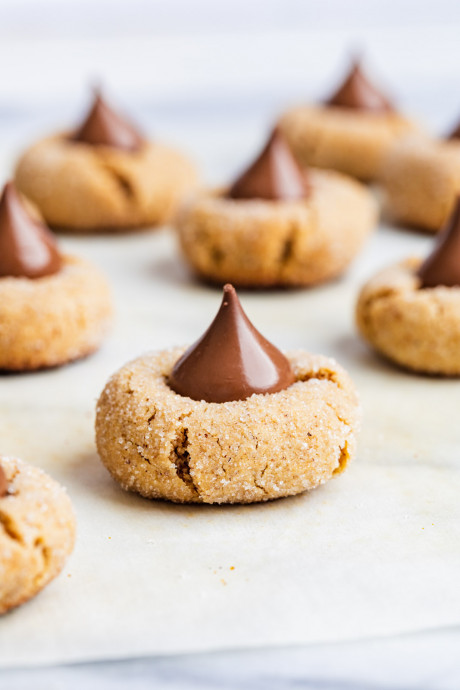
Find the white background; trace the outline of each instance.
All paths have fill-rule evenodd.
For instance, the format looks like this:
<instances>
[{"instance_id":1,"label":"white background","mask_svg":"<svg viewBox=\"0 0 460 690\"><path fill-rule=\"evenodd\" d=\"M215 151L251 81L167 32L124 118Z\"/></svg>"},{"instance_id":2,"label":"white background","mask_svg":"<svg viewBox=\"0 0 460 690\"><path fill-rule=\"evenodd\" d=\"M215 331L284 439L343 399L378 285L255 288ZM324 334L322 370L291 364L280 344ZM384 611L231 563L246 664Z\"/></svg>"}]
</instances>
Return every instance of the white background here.
<instances>
[{"instance_id":1,"label":"white background","mask_svg":"<svg viewBox=\"0 0 460 690\"><path fill-rule=\"evenodd\" d=\"M362 54L369 68L406 111L415 112L429 124L443 131L460 117L460 4L454 0L231 0L123 0L1 0L0 9L0 118L5 122L14 119L16 127L29 127L32 119L38 127L72 123L87 104L90 84L100 83L151 132L164 131L175 138L186 137L194 121L209 121L211 131L227 120L253 127L267 126L286 103L325 96L342 75L352 54Z\"/></svg>"}]
</instances>

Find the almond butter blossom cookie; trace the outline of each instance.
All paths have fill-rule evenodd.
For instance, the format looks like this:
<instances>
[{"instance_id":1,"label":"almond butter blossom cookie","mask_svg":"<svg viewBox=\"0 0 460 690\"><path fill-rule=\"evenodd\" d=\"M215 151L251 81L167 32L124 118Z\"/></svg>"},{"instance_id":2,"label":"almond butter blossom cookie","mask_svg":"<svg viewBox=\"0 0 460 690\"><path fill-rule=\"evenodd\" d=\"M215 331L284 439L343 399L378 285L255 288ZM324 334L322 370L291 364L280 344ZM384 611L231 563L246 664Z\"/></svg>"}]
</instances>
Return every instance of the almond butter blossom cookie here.
<instances>
[{"instance_id":1,"label":"almond butter blossom cookie","mask_svg":"<svg viewBox=\"0 0 460 690\"><path fill-rule=\"evenodd\" d=\"M109 107L97 92L93 105L84 122L74 131L48 137L36 143L23 154L16 167L15 180L19 189L36 204L49 226L75 232L108 231L120 231L143 226L154 226L167 221L184 195L197 184L197 174L194 167L182 154L159 143L147 141L134 126Z\"/></svg>"},{"instance_id":2,"label":"almond butter blossom cookie","mask_svg":"<svg viewBox=\"0 0 460 690\"><path fill-rule=\"evenodd\" d=\"M45 225L33 217L11 183L5 186L0 202L0 370L23 371L60 365L87 355L99 347L110 325L112 313L110 290L104 276L90 263L80 258L60 253L54 238Z\"/></svg>"},{"instance_id":3,"label":"almond butter blossom cookie","mask_svg":"<svg viewBox=\"0 0 460 690\"><path fill-rule=\"evenodd\" d=\"M453 214L439 237L432 253L423 261L417 258L411 258L383 270L369 281L361 291L356 310L357 326L364 339L379 353L400 366L421 373L454 376L460 376L460 199L457 199Z\"/></svg>"},{"instance_id":4,"label":"almond butter blossom cookie","mask_svg":"<svg viewBox=\"0 0 460 690\"><path fill-rule=\"evenodd\" d=\"M250 503L297 494L314 488L343 470L354 453L360 412L354 387L346 372L332 359L299 351L284 355L256 330L243 311L233 287L227 284L219 312L205 334L187 350L180 348L142 356L120 369L108 382L98 402L96 422L96 442L101 460L123 488L149 498L162 498L177 502L216 503Z\"/></svg>"},{"instance_id":5,"label":"almond butter blossom cookie","mask_svg":"<svg viewBox=\"0 0 460 690\"><path fill-rule=\"evenodd\" d=\"M376 178L380 169L382 160L389 148L405 134L420 129L415 122L398 113L389 99L370 82L359 63L355 62L344 82L333 95L322 104L314 105L300 105L289 110L281 117L279 125L299 162L304 165L337 170L362 180L369 181Z\"/></svg>"},{"instance_id":6,"label":"almond butter blossom cookie","mask_svg":"<svg viewBox=\"0 0 460 690\"><path fill-rule=\"evenodd\" d=\"M220 284L230 282L238 286L257 287L290 286L308 286L335 278L343 272L358 252L376 223L377 215L376 203L369 191L359 183L336 172L310 169L302 170L290 152L280 131L275 130L259 157L234 183L229 189L202 191L191 197L178 213L176 227L183 254L195 272L204 280Z\"/></svg>"},{"instance_id":7,"label":"almond butter blossom cookie","mask_svg":"<svg viewBox=\"0 0 460 690\"><path fill-rule=\"evenodd\" d=\"M71 503L64 489L44 472L17 459L0 456L0 615L25 602L34 596L59 574L73 548L75 536L75 519Z\"/></svg>"}]
</instances>

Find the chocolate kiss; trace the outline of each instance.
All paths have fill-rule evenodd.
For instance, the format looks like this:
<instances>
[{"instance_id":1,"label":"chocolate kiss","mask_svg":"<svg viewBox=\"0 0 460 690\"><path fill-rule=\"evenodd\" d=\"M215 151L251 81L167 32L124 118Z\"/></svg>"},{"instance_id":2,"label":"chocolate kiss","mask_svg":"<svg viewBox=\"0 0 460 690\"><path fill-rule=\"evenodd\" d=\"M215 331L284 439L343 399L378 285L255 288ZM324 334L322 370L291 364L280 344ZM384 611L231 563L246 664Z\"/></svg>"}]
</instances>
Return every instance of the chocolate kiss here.
<instances>
[{"instance_id":1,"label":"chocolate kiss","mask_svg":"<svg viewBox=\"0 0 460 690\"><path fill-rule=\"evenodd\" d=\"M143 139L136 129L108 106L99 93L96 93L94 102L84 122L71 137L73 141L82 142L95 146L105 146L134 151L140 148L143 143Z\"/></svg>"},{"instance_id":2,"label":"chocolate kiss","mask_svg":"<svg viewBox=\"0 0 460 690\"><path fill-rule=\"evenodd\" d=\"M459 122L455 129L446 137L447 140L460 139L460 122Z\"/></svg>"},{"instance_id":3,"label":"chocolate kiss","mask_svg":"<svg viewBox=\"0 0 460 690\"><path fill-rule=\"evenodd\" d=\"M293 200L305 198L308 194L309 190L304 171L300 168L292 154L283 136L279 131L275 130L260 155L255 161L233 184L228 193L228 197L235 199L249 199L253 198L271 200Z\"/></svg>"},{"instance_id":4,"label":"chocolate kiss","mask_svg":"<svg viewBox=\"0 0 460 690\"><path fill-rule=\"evenodd\" d=\"M367 79L358 61L354 62L350 71L344 82L329 100L326 101L326 105L352 109L376 112L389 112L394 110L393 106L389 100Z\"/></svg>"},{"instance_id":5,"label":"chocolate kiss","mask_svg":"<svg viewBox=\"0 0 460 690\"><path fill-rule=\"evenodd\" d=\"M426 259L418 270L417 274L421 281L421 288L431 288L441 285L450 287L455 286L460 286L460 196L458 196L455 207L448 221L439 236L433 251Z\"/></svg>"},{"instance_id":6,"label":"chocolate kiss","mask_svg":"<svg viewBox=\"0 0 460 690\"><path fill-rule=\"evenodd\" d=\"M169 385L175 392L193 399L219 403L236 400L243 400L255 393L274 393L287 388L296 381L288 359L258 332L246 316L240 304L236 291L232 285L226 284L224 288L222 304L213 322L201 338L188 349L176 363L169 380Z\"/></svg>"},{"instance_id":7,"label":"chocolate kiss","mask_svg":"<svg viewBox=\"0 0 460 690\"><path fill-rule=\"evenodd\" d=\"M60 270L62 261L54 237L46 227L31 217L24 206L12 182L10 182L5 185L0 201L0 277L17 277L38 278L54 274Z\"/></svg>"},{"instance_id":8,"label":"chocolate kiss","mask_svg":"<svg viewBox=\"0 0 460 690\"><path fill-rule=\"evenodd\" d=\"M1 465L0 466L0 498L4 497L7 493L8 491L8 482L4 471Z\"/></svg>"}]
</instances>

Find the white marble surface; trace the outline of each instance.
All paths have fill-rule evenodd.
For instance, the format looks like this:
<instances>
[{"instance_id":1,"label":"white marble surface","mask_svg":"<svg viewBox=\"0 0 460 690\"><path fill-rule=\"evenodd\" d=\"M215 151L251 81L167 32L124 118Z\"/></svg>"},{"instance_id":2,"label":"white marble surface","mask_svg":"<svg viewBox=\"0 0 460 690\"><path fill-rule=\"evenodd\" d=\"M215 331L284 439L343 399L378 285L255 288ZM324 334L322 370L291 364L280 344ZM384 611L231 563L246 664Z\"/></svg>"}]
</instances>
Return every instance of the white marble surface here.
<instances>
[{"instance_id":1,"label":"white marble surface","mask_svg":"<svg viewBox=\"0 0 460 690\"><path fill-rule=\"evenodd\" d=\"M54 667L39 667L22 670L1 671L0 678L1 690L79 690L143 690L147 688L170 690L296 690L300 688L307 690L458 690L460 683L460 629L442 629L408 636L337 644L263 650L238 651L167 657L146 658Z\"/></svg>"},{"instance_id":2,"label":"white marble surface","mask_svg":"<svg viewBox=\"0 0 460 690\"><path fill-rule=\"evenodd\" d=\"M200 0L195 13L177 0L166 10L158 3L135 2L129 11L119 2L115 20L105 21L105 3L98 1L90 24L82 20L89 3L69 2L70 11L54 0L45 0L45 18L26 0L11 2L0 3L2 20L0 54L3 63L12 67L0 74L0 137L6 157L25 139L56 123L68 121L83 100L85 82L96 75L105 80L122 101L129 95L132 112L139 112L145 128L183 145L195 154L210 180L225 180L257 146L263 131L284 102L322 93L324 82L339 71L343 53L351 46L364 46L370 52L372 65L394 88L405 105L432 125L445 130L460 113L460 100L457 87L460 56L458 3L452 1L387 3L382 1L345 3L288 2L244 3L212 3ZM371 689L452 690L460 687L460 628L450 628L384 639L255 651L240 651L1 671L0 687L6 690L70 688L105 689L156 687L174 690L201 688L258 688ZM30 20L24 32L24 11ZM203 132L208 143L203 151Z\"/></svg>"}]
</instances>

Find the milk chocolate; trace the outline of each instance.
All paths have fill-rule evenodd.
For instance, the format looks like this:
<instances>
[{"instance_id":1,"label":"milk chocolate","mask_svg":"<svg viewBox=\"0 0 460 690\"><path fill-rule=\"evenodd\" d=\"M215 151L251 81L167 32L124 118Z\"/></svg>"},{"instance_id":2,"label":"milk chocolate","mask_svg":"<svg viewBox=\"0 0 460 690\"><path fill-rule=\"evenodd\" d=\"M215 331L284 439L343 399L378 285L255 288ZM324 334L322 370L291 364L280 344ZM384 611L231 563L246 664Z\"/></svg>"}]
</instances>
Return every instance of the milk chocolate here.
<instances>
[{"instance_id":1,"label":"milk chocolate","mask_svg":"<svg viewBox=\"0 0 460 690\"><path fill-rule=\"evenodd\" d=\"M442 285L447 287L460 286L460 194L457 199L452 213L445 226L438 236L433 250L420 267L417 274L421 281L421 288L430 288Z\"/></svg>"},{"instance_id":2,"label":"milk chocolate","mask_svg":"<svg viewBox=\"0 0 460 690\"><path fill-rule=\"evenodd\" d=\"M305 171L302 170L293 156L283 136L279 130L275 129L261 153L245 172L234 182L228 193L229 197L235 199L293 200L302 199L308 196L309 188Z\"/></svg>"},{"instance_id":3,"label":"milk chocolate","mask_svg":"<svg viewBox=\"0 0 460 690\"><path fill-rule=\"evenodd\" d=\"M355 60L349 73L344 81L335 93L326 101L326 105L350 109L360 110L378 113L390 112L394 111L394 107L388 98L378 89L372 84L364 73L359 62Z\"/></svg>"},{"instance_id":4,"label":"milk chocolate","mask_svg":"<svg viewBox=\"0 0 460 690\"><path fill-rule=\"evenodd\" d=\"M286 357L257 331L243 311L236 292L232 285L224 285L222 304L213 322L201 338L188 349L176 363L169 379L169 385L176 393L197 400L218 403L245 399L253 394L274 393L285 389L295 382L295 377L290 364Z\"/></svg>"},{"instance_id":5,"label":"milk chocolate","mask_svg":"<svg viewBox=\"0 0 460 690\"><path fill-rule=\"evenodd\" d=\"M103 99L100 93L96 92L93 104L85 120L72 136L71 139L77 142L82 142L94 146L106 146L131 151L135 151L141 148L143 144L143 139L141 135L134 126L111 108Z\"/></svg>"},{"instance_id":6,"label":"milk chocolate","mask_svg":"<svg viewBox=\"0 0 460 690\"><path fill-rule=\"evenodd\" d=\"M9 182L5 185L0 201L0 277L23 277L35 279L54 274L61 270L62 260L54 237L47 227L33 218L26 209L23 202L19 196L13 183Z\"/></svg>"}]
</instances>

